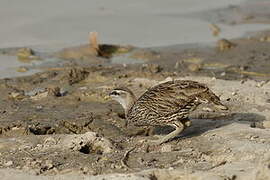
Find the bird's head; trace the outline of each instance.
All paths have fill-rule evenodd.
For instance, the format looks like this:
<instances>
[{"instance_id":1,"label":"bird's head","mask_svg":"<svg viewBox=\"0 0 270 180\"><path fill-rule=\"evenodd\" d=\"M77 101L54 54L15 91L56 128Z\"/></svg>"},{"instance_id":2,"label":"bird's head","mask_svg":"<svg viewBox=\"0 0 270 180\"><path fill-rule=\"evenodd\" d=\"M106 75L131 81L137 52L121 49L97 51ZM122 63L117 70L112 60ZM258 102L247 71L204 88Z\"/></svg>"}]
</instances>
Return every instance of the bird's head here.
<instances>
[{"instance_id":1,"label":"bird's head","mask_svg":"<svg viewBox=\"0 0 270 180\"><path fill-rule=\"evenodd\" d=\"M109 94L110 97L114 100L120 103L125 110L125 111L129 111L127 110L132 106L136 99L135 96L132 91L127 88L120 87L122 88L116 88L112 90Z\"/></svg>"}]
</instances>

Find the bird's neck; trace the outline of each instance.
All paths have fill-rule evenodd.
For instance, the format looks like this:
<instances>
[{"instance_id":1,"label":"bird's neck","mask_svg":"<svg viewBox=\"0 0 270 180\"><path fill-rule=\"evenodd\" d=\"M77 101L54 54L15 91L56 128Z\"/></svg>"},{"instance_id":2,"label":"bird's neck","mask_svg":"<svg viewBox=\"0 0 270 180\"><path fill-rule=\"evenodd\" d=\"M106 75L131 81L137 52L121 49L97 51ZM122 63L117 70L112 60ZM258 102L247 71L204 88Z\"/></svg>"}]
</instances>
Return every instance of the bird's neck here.
<instances>
[{"instance_id":1,"label":"bird's neck","mask_svg":"<svg viewBox=\"0 0 270 180\"><path fill-rule=\"evenodd\" d=\"M136 98L134 94L129 94L131 95L128 95L126 99L121 102L120 103L124 109L125 111L125 116L127 119L127 115L129 111L132 107L134 104L136 100Z\"/></svg>"}]
</instances>

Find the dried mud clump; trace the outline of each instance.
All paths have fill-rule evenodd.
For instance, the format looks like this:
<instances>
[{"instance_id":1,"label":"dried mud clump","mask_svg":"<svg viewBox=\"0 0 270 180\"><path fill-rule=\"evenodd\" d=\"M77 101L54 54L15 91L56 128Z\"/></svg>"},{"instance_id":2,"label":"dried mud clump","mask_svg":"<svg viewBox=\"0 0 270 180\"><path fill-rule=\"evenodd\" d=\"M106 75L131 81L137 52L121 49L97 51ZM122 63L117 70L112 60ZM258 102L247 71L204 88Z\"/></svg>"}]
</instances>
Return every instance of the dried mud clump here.
<instances>
[{"instance_id":1,"label":"dried mud clump","mask_svg":"<svg viewBox=\"0 0 270 180\"><path fill-rule=\"evenodd\" d=\"M160 65L156 64L143 64L143 66L141 68L142 71L146 71L152 73L158 73L162 71L162 67Z\"/></svg>"},{"instance_id":2,"label":"dried mud clump","mask_svg":"<svg viewBox=\"0 0 270 180\"><path fill-rule=\"evenodd\" d=\"M79 82L87 78L89 74L89 72L85 70L86 69L79 67L75 67L77 68L72 68L67 71L67 73L65 73L62 79L62 80L67 81L71 85Z\"/></svg>"},{"instance_id":3,"label":"dried mud clump","mask_svg":"<svg viewBox=\"0 0 270 180\"><path fill-rule=\"evenodd\" d=\"M220 29L216 24L210 24L209 27L212 32L213 37L214 36L218 36L221 30Z\"/></svg>"},{"instance_id":4,"label":"dried mud clump","mask_svg":"<svg viewBox=\"0 0 270 180\"><path fill-rule=\"evenodd\" d=\"M132 50L134 48L131 46L123 46L115 45L103 44L99 44L98 39L98 33L96 32L90 32L89 37L89 44L83 45L82 45L75 47L66 48L55 54L58 57L63 59L86 60L93 60L93 57L98 57L109 58L116 54L126 53Z\"/></svg>"},{"instance_id":5,"label":"dried mud clump","mask_svg":"<svg viewBox=\"0 0 270 180\"><path fill-rule=\"evenodd\" d=\"M35 54L34 50L33 50L30 48L20 48L19 50L18 48L17 55L18 59L23 61L32 60L36 60L41 58L39 57Z\"/></svg>"},{"instance_id":6,"label":"dried mud clump","mask_svg":"<svg viewBox=\"0 0 270 180\"><path fill-rule=\"evenodd\" d=\"M105 153L109 153L113 152L114 148L114 147L111 142L107 139L98 135L97 133L93 132L87 132L87 133L79 135L68 135L64 138L62 143L59 143L63 146L69 149L71 149L75 151L79 151L86 154L95 153L101 154Z\"/></svg>"},{"instance_id":7,"label":"dried mud clump","mask_svg":"<svg viewBox=\"0 0 270 180\"><path fill-rule=\"evenodd\" d=\"M233 43L226 39L220 39L217 43L218 49L221 51L229 50L230 49L236 47L236 44Z\"/></svg>"}]
</instances>

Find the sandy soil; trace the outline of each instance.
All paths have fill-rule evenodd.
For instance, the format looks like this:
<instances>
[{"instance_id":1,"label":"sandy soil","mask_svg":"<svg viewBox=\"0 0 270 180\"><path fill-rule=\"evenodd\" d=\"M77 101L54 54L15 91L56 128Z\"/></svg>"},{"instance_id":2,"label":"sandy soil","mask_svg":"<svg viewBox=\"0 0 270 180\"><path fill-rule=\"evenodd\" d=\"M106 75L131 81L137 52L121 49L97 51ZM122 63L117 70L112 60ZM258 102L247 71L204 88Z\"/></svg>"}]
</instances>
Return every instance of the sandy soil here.
<instances>
[{"instance_id":1,"label":"sandy soil","mask_svg":"<svg viewBox=\"0 0 270 180\"><path fill-rule=\"evenodd\" d=\"M270 31L262 31L242 38L232 39L221 39L212 44L190 44L142 48L133 46L106 44L99 44L98 51L92 44L63 48L56 48L49 51L36 47L13 47L0 49L1 60L19 60L20 64L12 66L12 75L20 74L26 76L4 78L0 80L0 173L1 179L121 179L139 180L196 179L224 179L228 180L243 179L270 179L270 80ZM210 105L202 105L190 115L193 125L173 140L160 146L148 145L146 141L160 135L166 134L172 130L170 127L150 127L146 130L136 127L126 127L123 109L119 104L108 98L109 91L114 87L123 85L132 89L138 97L149 88L155 85L173 79L188 79L207 84L221 99L223 103L229 107L229 111L217 111ZM249 11L243 10L242 6L237 6L238 12L251 13L253 17L251 22L262 19L263 15L256 17L256 8ZM202 9L202 17L208 17ZM239 24L250 22L234 21ZM231 12L231 7L223 12ZM216 18L217 22L221 20Z\"/></svg>"}]
</instances>

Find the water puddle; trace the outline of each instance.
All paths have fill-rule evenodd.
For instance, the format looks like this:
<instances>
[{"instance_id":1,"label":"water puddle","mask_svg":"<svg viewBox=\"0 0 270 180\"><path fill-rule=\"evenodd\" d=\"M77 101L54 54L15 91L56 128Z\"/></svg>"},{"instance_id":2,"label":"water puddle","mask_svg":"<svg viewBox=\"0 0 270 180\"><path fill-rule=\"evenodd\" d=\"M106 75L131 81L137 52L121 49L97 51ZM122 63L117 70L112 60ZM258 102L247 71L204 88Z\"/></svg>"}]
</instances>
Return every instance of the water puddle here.
<instances>
[{"instance_id":1,"label":"water puddle","mask_svg":"<svg viewBox=\"0 0 270 180\"><path fill-rule=\"evenodd\" d=\"M0 70L0 78L9 78L14 77L31 75L42 71L41 68L44 67L51 67L49 66L55 67L55 64L61 61L59 60L54 58L43 60L22 61L21 61L15 56L0 55L0 65L1 63Z\"/></svg>"}]
</instances>

